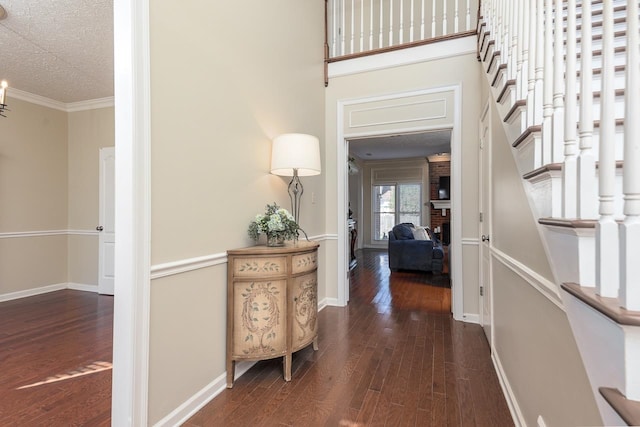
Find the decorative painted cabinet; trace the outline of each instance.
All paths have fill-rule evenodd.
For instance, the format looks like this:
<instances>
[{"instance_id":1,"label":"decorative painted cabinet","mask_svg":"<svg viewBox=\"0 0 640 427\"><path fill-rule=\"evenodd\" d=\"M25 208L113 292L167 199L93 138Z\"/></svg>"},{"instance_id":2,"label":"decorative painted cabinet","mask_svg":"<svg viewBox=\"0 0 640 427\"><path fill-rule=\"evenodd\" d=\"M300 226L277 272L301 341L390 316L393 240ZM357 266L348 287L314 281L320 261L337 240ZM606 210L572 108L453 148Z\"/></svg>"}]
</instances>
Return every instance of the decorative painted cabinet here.
<instances>
[{"instance_id":1,"label":"decorative painted cabinet","mask_svg":"<svg viewBox=\"0 0 640 427\"><path fill-rule=\"evenodd\" d=\"M235 362L239 360L261 360L279 357L284 357L284 377L286 381L291 381L291 365L292 353L313 343L313 348L317 351L317 292L318 242L299 241L280 247L257 246L228 251L227 356L227 387L232 388L235 375Z\"/></svg>"}]
</instances>

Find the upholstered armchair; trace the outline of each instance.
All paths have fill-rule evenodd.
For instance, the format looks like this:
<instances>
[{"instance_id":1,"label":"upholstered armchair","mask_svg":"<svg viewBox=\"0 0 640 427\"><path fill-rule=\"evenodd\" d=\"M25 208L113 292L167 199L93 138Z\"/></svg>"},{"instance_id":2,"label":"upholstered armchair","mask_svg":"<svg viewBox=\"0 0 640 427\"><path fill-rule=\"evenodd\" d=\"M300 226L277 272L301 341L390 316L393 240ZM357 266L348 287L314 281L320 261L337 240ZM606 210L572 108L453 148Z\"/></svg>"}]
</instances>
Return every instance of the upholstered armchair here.
<instances>
[{"instance_id":1,"label":"upholstered armchair","mask_svg":"<svg viewBox=\"0 0 640 427\"><path fill-rule=\"evenodd\" d=\"M398 270L415 270L429 272L428 271L441 273L443 269L443 263L444 253L441 243L433 236L429 236L425 239L415 239L414 234L415 226L410 223L397 224L389 233L388 246L388 251L389 267L392 272Z\"/></svg>"}]
</instances>

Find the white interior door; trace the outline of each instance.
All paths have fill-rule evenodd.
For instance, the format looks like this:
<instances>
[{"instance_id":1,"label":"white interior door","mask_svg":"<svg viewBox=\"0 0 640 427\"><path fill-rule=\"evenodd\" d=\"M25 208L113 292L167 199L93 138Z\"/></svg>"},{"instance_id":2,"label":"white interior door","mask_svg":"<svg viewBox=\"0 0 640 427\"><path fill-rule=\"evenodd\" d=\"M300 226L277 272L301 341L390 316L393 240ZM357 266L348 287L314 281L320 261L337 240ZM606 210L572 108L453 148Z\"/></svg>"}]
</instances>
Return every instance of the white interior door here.
<instances>
[{"instance_id":1,"label":"white interior door","mask_svg":"<svg viewBox=\"0 0 640 427\"><path fill-rule=\"evenodd\" d=\"M492 347L492 282L491 259L491 153L490 104L488 102L480 119L479 163L479 170L480 174L479 185L480 215L479 231L481 236L479 245L480 269L480 302L481 322L488 340Z\"/></svg>"},{"instance_id":2,"label":"white interior door","mask_svg":"<svg viewBox=\"0 0 640 427\"><path fill-rule=\"evenodd\" d=\"M100 149L99 180L99 224L96 229L99 231L99 241L98 290L100 294L114 295L115 238L115 147L106 147Z\"/></svg>"}]
</instances>

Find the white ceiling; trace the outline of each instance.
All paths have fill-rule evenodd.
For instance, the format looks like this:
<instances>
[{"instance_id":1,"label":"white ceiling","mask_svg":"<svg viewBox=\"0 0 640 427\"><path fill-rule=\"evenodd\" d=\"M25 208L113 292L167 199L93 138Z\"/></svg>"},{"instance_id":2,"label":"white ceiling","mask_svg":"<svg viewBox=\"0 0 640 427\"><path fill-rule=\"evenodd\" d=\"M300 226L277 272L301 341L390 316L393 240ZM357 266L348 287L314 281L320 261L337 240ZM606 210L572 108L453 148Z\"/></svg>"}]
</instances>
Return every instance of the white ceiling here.
<instances>
[{"instance_id":1,"label":"white ceiling","mask_svg":"<svg viewBox=\"0 0 640 427\"><path fill-rule=\"evenodd\" d=\"M11 88L17 89L64 103L69 103L103 98L113 96L113 0L0 0L7 13L6 19L0 20L0 79L8 80L10 88L7 96L11 96Z\"/></svg>"},{"instance_id":2,"label":"white ceiling","mask_svg":"<svg viewBox=\"0 0 640 427\"><path fill-rule=\"evenodd\" d=\"M434 131L396 135L355 139L349 141L349 154L364 160L378 160L399 159L419 157L425 157L439 153L450 153L451 130L440 130Z\"/></svg>"}]
</instances>

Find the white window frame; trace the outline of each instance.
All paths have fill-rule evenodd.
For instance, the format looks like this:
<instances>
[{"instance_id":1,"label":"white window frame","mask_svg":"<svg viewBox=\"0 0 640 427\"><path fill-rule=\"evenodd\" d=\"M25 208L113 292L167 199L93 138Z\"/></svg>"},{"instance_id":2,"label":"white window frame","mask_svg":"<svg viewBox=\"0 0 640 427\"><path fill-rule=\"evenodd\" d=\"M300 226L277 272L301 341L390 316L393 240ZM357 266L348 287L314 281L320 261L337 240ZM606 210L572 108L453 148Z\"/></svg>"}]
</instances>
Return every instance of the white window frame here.
<instances>
[{"instance_id":1,"label":"white window frame","mask_svg":"<svg viewBox=\"0 0 640 427\"><path fill-rule=\"evenodd\" d=\"M380 183L372 183L371 188L371 202L372 208L370 213L371 217L371 230L372 242L378 243L387 241L388 237L379 239L376 230L376 215L384 212L382 212L377 210L378 206L376 195L376 187L391 186L395 187L395 195L394 218L394 224L398 223L401 212L399 210L400 199L399 194L398 187L405 185L416 185L420 186L419 195L420 200L418 205L419 209L417 214L422 222L423 214L423 183L419 181L408 181L406 182Z\"/></svg>"}]
</instances>

